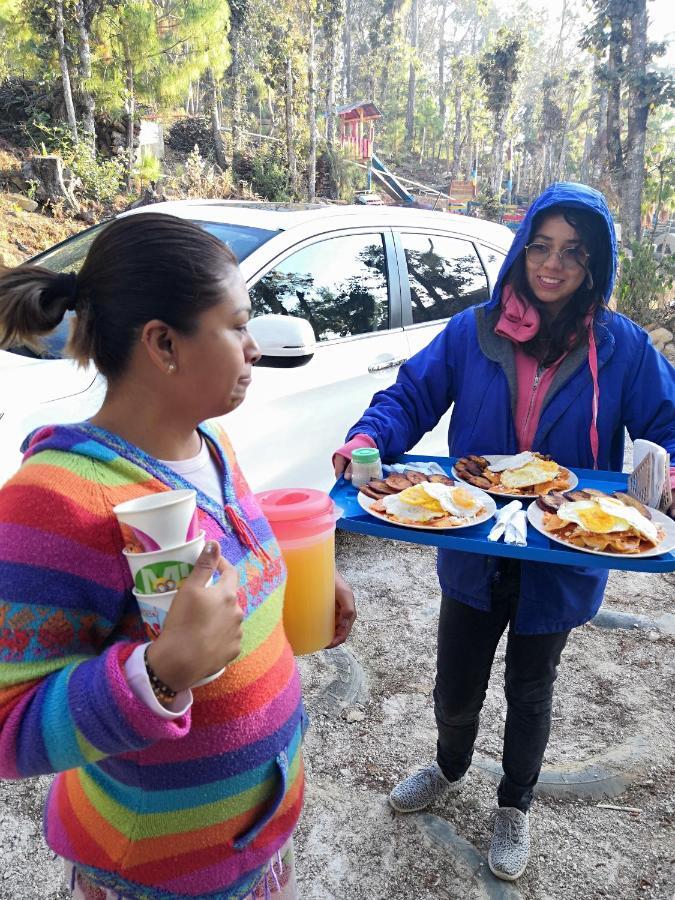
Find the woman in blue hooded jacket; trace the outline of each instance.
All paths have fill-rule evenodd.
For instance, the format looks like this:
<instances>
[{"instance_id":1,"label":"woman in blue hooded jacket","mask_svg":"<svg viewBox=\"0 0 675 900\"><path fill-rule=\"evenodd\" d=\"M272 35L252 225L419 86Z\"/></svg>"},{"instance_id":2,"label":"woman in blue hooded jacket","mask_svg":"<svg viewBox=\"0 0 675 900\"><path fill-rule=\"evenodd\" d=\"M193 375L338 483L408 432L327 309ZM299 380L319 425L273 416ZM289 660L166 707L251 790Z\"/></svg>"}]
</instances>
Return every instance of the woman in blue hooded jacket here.
<instances>
[{"instance_id":1,"label":"woman in blue hooded jacket","mask_svg":"<svg viewBox=\"0 0 675 900\"><path fill-rule=\"evenodd\" d=\"M625 428L633 439L646 438L666 448L675 459L675 370L651 344L647 334L629 319L608 309L616 271L616 232L603 195L581 184L561 183L549 187L533 204L521 226L501 270L491 300L454 316L441 334L400 368L396 384L377 394L334 458L336 475L350 476L349 453L357 446L378 446L383 459L394 459L414 446L454 403L448 436L450 456L512 454L529 449L548 454L565 467L622 470ZM400 812L414 812L461 788L470 763L496 646L508 626L505 681L507 713L495 828L488 856L490 868L500 879L516 880L526 868L529 854L529 811L549 736L553 690L559 660L571 629L589 621L598 612L607 580L607 571L475 555L440 549L437 567L442 592L434 701L438 733L436 762L395 786L389 803Z\"/></svg>"}]
</instances>

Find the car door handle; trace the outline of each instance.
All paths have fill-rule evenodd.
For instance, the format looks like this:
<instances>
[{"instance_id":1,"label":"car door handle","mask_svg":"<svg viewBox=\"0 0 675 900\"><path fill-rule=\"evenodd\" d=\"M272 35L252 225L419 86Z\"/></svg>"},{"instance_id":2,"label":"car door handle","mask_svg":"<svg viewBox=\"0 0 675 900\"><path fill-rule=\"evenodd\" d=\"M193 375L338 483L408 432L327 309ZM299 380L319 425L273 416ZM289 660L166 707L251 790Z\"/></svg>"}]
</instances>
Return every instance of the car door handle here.
<instances>
[{"instance_id":1,"label":"car door handle","mask_svg":"<svg viewBox=\"0 0 675 900\"><path fill-rule=\"evenodd\" d=\"M400 358L396 358L383 362L368 366L368 372L372 374L375 373L399 367L407 361L407 357Z\"/></svg>"}]
</instances>

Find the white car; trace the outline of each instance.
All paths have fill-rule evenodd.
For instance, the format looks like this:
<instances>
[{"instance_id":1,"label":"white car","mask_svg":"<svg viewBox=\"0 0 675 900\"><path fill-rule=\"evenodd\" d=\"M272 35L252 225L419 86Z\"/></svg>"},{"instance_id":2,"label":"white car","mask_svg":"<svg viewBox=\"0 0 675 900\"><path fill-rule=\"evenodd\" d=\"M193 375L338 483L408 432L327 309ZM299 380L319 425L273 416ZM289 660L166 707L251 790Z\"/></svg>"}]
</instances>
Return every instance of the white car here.
<instances>
[{"instance_id":1,"label":"white car","mask_svg":"<svg viewBox=\"0 0 675 900\"><path fill-rule=\"evenodd\" d=\"M287 207L266 203L185 200L155 204L150 209L190 219L226 242L236 254L251 295L254 316L250 326L263 351L244 405L226 417L225 424L247 478L255 490L285 486L311 486L327 490L333 481L330 456L368 404L373 394L392 383L401 364L429 342L456 312L488 297L513 236L506 227L477 219L438 212L387 207L329 206ZM61 356L68 330L66 321L49 337L50 358L38 358L15 351L0 351L0 484L19 466L22 439L38 425L87 419L101 406L106 383L93 367L83 370ZM90 245L103 223L80 233L30 261L57 271L78 270ZM415 448L415 452L443 455L447 451L448 414ZM121 215L141 215L147 206Z\"/></svg>"}]
</instances>

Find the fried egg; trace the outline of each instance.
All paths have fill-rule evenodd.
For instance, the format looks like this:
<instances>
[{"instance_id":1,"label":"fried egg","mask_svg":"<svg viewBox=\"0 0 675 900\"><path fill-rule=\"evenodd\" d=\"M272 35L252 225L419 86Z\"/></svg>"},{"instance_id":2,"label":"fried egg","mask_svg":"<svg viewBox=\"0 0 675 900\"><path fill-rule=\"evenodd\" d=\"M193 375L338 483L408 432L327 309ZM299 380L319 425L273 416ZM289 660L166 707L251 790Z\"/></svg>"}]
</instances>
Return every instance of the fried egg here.
<instances>
[{"instance_id":1,"label":"fried egg","mask_svg":"<svg viewBox=\"0 0 675 900\"><path fill-rule=\"evenodd\" d=\"M483 507L479 499L465 487L444 485L439 483L424 482L404 490L398 494L383 497L382 502L388 514L398 518L421 523L445 516L449 514L461 518L474 518Z\"/></svg>"},{"instance_id":2,"label":"fried egg","mask_svg":"<svg viewBox=\"0 0 675 900\"><path fill-rule=\"evenodd\" d=\"M508 468L501 473L501 486L510 489L520 489L530 486L554 480L560 472L560 466L552 460L545 460L535 457L524 465L514 469Z\"/></svg>"},{"instance_id":3,"label":"fried egg","mask_svg":"<svg viewBox=\"0 0 675 900\"><path fill-rule=\"evenodd\" d=\"M508 469L516 469L521 467L535 458L534 452L529 451L525 451L515 455L506 456L498 461L490 464L488 468L491 472L498 473Z\"/></svg>"},{"instance_id":4,"label":"fried egg","mask_svg":"<svg viewBox=\"0 0 675 900\"><path fill-rule=\"evenodd\" d=\"M598 497L594 500L582 501L563 504L557 511L558 518L567 523L571 522L576 524L586 531L596 534L606 534L624 531L633 531L654 545L658 544L658 531L656 525L641 515L637 510L609 497Z\"/></svg>"}]
</instances>

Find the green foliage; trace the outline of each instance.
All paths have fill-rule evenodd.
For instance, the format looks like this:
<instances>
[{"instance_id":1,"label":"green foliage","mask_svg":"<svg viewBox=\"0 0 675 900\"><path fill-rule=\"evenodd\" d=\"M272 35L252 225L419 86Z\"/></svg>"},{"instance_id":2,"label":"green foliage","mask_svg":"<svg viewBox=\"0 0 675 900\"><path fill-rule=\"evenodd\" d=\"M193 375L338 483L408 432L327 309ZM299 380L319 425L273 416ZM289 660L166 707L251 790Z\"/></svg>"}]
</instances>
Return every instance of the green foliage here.
<instances>
[{"instance_id":1,"label":"green foliage","mask_svg":"<svg viewBox=\"0 0 675 900\"><path fill-rule=\"evenodd\" d=\"M286 202L292 199L289 187L288 169L283 159L275 151L259 153L253 161L251 187L256 194L267 200L279 202Z\"/></svg>"},{"instance_id":2,"label":"green foliage","mask_svg":"<svg viewBox=\"0 0 675 900\"><path fill-rule=\"evenodd\" d=\"M499 28L494 46L486 50L478 65L479 75L486 92L486 104L496 118L500 119L508 109L512 97L514 85L519 75L521 50L523 43L523 35L505 28Z\"/></svg>"},{"instance_id":3,"label":"green foliage","mask_svg":"<svg viewBox=\"0 0 675 900\"><path fill-rule=\"evenodd\" d=\"M504 209L490 186L486 185L476 199L480 206L480 218L495 222L499 222Z\"/></svg>"},{"instance_id":4,"label":"green foliage","mask_svg":"<svg viewBox=\"0 0 675 900\"><path fill-rule=\"evenodd\" d=\"M654 321L655 311L659 309L667 292L672 288L675 281L675 257L671 256L655 257L651 240L645 238L639 242L634 242L629 246L630 253L621 253L620 274L614 293L618 310L644 326Z\"/></svg>"},{"instance_id":5,"label":"green foliage","mask_svg":"<svg viewBox=\"0 0 675 900\"><path fill-rule=\"evenodd\" d=\"M118 158L104 159L94 153L88 145L82 142L76 144L69 129L65 127L49 127L42 125L38 126L44 137L41 148L43 154L54 153L61 156L64 163L81 182L80 193L87 198L105 204L111 203L120 191L125 173L124 161Z\"/></svg>"},{"instance_id":6,"label":"green foliage","mask_svg":"<svg viewBox=\"0 0 675 900\"><path fill-rule=\"evenodd\" d=\"M141 181L141 188L152 182L157 182L162 174L162 166L160 160L153 155L147 154L142 157L141 161L134 169L134 175Z\"/></svg>"}]
</instances>

